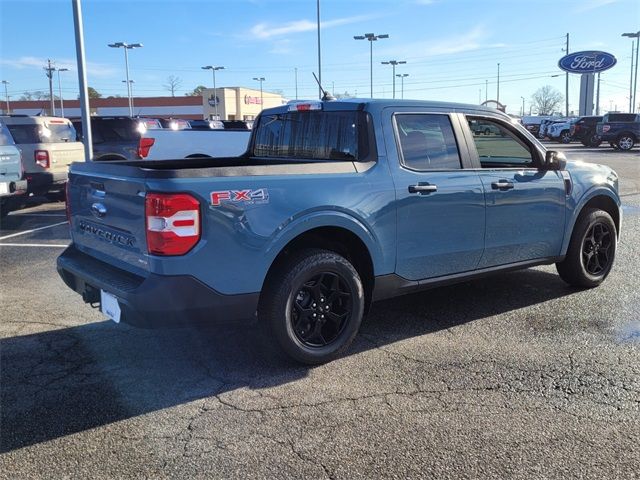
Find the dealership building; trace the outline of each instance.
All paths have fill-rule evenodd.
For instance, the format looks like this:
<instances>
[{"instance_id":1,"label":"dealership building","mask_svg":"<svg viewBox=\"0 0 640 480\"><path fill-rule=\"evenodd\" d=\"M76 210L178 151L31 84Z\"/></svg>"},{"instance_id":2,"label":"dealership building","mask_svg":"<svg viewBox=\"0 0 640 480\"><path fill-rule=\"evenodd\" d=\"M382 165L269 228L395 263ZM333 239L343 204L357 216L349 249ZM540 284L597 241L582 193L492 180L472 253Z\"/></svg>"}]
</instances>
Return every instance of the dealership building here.
<instances>
[{"instance_id":1,"label":"dealership building","mask_svg":"<svg viewBox=\"0 0 640 480\"><path fill-rule=\"evenodd\" d=\"M287 102L280 94L241 87L226 87L215 89L204 89L201 96L163 97L133 97L133 111L135 116L163 118L205 119L216 119L216 114L220 120L253 120L262 109L281 105ZM102 116L129 116L128 98L124 97L117 98L106 98L90 99L91 115ZM16 114L37 115L50 115L50 100L32 100L30 101L10 101L10 113ZM69 118L80 117L80 109L79 100L64 100L64 115ZM60 100L55 100L55 114L61 116ZM6 104L2 102L1 114L6 114Z\"/></svg>"}]
</instances>

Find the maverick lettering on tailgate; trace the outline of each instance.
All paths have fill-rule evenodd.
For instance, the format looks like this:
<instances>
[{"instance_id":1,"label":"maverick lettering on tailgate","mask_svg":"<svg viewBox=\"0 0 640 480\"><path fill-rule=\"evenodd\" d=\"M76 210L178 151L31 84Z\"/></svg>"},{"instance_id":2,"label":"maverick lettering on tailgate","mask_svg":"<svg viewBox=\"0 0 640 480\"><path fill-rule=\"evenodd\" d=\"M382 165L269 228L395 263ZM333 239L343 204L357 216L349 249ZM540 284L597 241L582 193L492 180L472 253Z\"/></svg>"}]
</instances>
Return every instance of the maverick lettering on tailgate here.
<instances>
[{"instance_id":1,"label":"maverick lettering on tailgate","mask_svg":"<svg viewBox=\"0 0 640 480\"><path fill-rule=\"evenodd\" d=\"M80 221L78 227L83 232L97 237L109 242L131 247L133 247L135 243L135 238L116 232L110 231L98 226L96 226L84 221Z\"/></svg>"}]
</instances>

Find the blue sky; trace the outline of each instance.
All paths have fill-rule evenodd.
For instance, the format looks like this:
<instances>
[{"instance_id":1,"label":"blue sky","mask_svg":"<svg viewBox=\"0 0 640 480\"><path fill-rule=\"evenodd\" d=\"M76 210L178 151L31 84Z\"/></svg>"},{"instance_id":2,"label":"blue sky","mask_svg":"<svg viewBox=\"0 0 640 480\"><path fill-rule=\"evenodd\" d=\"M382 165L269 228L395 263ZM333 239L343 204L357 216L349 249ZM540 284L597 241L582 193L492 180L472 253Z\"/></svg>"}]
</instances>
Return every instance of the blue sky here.
<instances>
[{"instance_id":1,"label":"blue sky","mask_svg":"<svg viewBox=\"0 0 640 480\"><path fill-rule=\"evenodd\" d=\"M564 76L556 64L563 54L564 34L570 33L570 51L600 49L616 55L619 64L602 75L601 108L628 109L631 39L622 38L620 33L640 30L640 3L636 0L474 0L321 0L323 82L326 89L369 97L369 43L353 40L353 36L369 32L390 34L390 38L374 43L374 97L392 97L392 68L379 62L395 59L408 61L395 72L409 74L404 83L404 98L447 100L475 103L485 98L485 80L489 80L488 98L496 97L497 62L501 64L500 100L508 105L509 112L518 113L524 96L527 106L533 91L546 84L565 92ZM163 85L170 74L181 78L180 96L200 84L211 86L211 74L199 67L210 64L226 66L217 76L217 86L258 86L253 77L265 77L264 90L281 90L287 97L295 98L295 67L298 71L298 96L312 98L317 92L311 72L317 70L316 0L211 0L207 1L83 0L83 9L89 84L105 95L126 95L123 50L107 48L107 44L119 41L143 43L145 47L130 54L130 73L135 82L134 94L141 96L169 95ZM9 96L15 100L26 90L49 90L43 68L47 58L72 71L62 73L64 98L77 98L77 81L71 0L0 0L0 79L9 81ZM579 77L571 74L569 105L577 110Z\"/></svg>"}]
</instances>

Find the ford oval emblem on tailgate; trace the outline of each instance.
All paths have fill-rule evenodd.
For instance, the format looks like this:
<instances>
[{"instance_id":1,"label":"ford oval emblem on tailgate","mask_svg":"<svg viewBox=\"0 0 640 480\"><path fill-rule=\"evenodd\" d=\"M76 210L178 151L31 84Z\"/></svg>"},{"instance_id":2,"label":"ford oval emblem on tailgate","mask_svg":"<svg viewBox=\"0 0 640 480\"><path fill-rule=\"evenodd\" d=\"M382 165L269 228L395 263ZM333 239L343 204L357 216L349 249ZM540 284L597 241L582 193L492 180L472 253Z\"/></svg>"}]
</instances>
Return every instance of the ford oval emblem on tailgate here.
<instances>
[{"instance_id":1,"label":"ford oval emblem on tailgate","mask_svg":"<svg viewBox=\"0 0 640 480\"><path fill-rule=\"evenodd\" d=\"M104 217L106 215L107 211L106 207L103 204L99 203L93 203L91 207L91 211L94 216L100 218Z\"/></svg>"}]
</instances>

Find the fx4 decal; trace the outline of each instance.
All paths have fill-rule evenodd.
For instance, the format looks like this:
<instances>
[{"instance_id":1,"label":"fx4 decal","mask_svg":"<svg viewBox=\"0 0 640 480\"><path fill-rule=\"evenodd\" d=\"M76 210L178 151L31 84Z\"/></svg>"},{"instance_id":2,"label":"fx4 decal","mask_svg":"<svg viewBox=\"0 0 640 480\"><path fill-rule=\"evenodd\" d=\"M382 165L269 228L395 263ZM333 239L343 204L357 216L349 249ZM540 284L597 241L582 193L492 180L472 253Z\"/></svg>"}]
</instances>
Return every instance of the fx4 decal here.
<instances>
[{"instance_id":1,"label":"fx4 decal","mask_svg":"<svg viewBox=\"0 0 640 480\"><path fill-rule=\"evenodd\" d=\"M215 207L219 206L224 202L229 202L236 203L241 202L245 204L259 204L268 203L269 199L268 189L262 188L261 189L251 190L250 189L244 190L233 190L215 191L210 193L211 205Z\"/></svg>"}]
</instances>

